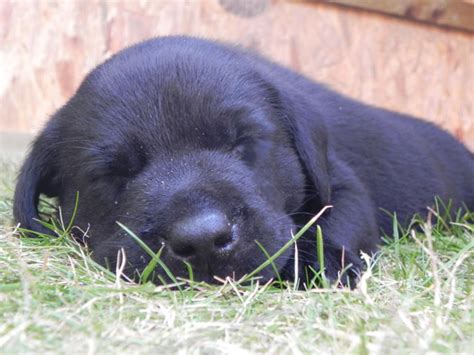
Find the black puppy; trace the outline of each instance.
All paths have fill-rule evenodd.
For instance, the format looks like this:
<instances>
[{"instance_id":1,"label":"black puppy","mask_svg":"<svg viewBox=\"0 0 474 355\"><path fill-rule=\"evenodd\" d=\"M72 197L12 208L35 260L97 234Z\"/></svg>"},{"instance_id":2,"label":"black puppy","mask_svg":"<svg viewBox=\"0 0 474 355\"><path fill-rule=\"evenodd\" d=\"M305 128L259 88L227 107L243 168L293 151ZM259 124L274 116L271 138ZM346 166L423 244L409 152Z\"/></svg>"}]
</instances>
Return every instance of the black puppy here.
<instances>
[{"instance_id":1,"label":"black puppy","mask_svg":"<svg viewBox=\"0 0 474 355\"><path fill-rule=\"evenodd\" d=\"M430 124L402 115L355 102L301 76L253 54L209 41L185 37L169 37L147 41L120 52L90 73L75 94L52 118L36 140L19 176L15 195L14 215L25 229L43 230L37 219L38 194L57 196L66 218L72 215L77 190L81 194L75 224L88 231L87 243L97 261L114 267L119 249L124 249L127 260L126 273L132 277L146 266L150 259L144 251L116 222L124 223L154 251L161 250L161 259L176 276L189 277L185 262L192 265L195 279L213 282L215 276L243 276L265 261L266 257L256 241L270 254L276 253L291 237L291 231L295 232L325 205L334 205L319 221L324 235L327 275L334 280L344 266L352 265L351 278L361 266L360 251L370 253L376 250L382 231L391 232L391 219L383 210L396 213L403 224L415 213L425 211L435 196L452 200L455 208L464 203L470 208L474 208L474 156L450 135ZM298 241L301 273L308 266L318 269L313 231ZM294 273L294 248L290 248L274 264L283 278L291 278ZM265 280L274 277L274 268L268 267L260 273ZM159 266L155 272L155 279L166 276Z\"/></svg>"}]
</instances>

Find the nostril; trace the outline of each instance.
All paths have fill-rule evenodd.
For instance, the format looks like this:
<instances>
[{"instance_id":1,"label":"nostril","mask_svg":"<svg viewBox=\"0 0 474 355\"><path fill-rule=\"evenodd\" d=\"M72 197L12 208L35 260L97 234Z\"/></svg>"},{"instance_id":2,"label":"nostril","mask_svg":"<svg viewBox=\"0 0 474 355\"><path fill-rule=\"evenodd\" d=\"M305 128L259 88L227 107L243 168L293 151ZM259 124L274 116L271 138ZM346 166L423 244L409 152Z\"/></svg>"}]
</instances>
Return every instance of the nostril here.
<instances>
[{"instance_id":1,"label":"nostril","mask_svg":"<svg viewBox=\"0 0 474 355\"><path fill-rule=\"evenodd\" d=\"M222 233L218 235L217 235L214 240L214 246L217 248L222 249L228 247L232 242L233 241L232 236L230 233Z\"/></svg>"},{"instance_id":2,"label":"nostril","mask_svg":"<svg viewBox=\"0 0 474 355\"><path fill-rule=\"evenodd\" d=\"M194 255L196 251L194 247L190 245L183 245L185 246L175 247L173 249L174 253L179 256L185 258L186 258L190 257Z\"/></svg>"},{"instance_id":3,"label":"nostril","mask_svg":"<svg viewBox=\"0 0 474 355\"><path fill-rule=\"evenodd\" d=\"M206 258L212 257L221 252L229 250L234 241L234 236L233 227L224 213L217 210L206 210L196 214L185 217L177 221L170 230L169 235L169 243L175 255L184 258L189 258L193 257Z\"/></svg>"}]
</instances>

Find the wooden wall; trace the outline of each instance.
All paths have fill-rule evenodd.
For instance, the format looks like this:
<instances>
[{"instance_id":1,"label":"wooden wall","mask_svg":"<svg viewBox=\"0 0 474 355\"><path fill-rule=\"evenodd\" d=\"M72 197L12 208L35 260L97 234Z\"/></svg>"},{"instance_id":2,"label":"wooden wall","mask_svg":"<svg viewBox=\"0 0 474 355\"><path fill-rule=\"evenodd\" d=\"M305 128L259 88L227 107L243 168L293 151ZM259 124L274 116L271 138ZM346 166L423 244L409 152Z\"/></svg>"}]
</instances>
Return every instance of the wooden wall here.
<instances>
[{"instance_id":1,"label":"wooden wall","mask_svg":"<svg viewBox=\"0 0 474 355\"><path fill-rule=\"evenodd\" d=\"M154 36L174 34L189 34L227 40L255 48L277 61L289 66L346 94L368 103L411 114L436 122L452 132L474 149L474 37L471 33L422 24L393 17L312 1L256 0L218 0L200 1L184 0L168 1L148 0L119 2L110 0L13 2L2 0L0 4L0 132L36 132L50 115L72 95L86 73L113 53L130 44Z\"/></svg>"}]
</instances>

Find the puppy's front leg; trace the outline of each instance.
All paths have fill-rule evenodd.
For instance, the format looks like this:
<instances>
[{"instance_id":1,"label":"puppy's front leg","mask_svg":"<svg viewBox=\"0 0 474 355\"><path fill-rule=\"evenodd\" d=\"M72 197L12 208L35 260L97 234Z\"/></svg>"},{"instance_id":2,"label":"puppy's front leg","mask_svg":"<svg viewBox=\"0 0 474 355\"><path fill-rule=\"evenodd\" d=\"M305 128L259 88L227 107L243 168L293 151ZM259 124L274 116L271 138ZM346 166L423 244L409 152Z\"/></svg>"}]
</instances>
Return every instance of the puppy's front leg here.
<instances>
[{"instance_id":1,"label":"puppy's front leg","mask_svg":"<svg viewBox=\"0 0 474 355\"><path fill-rule=\"evenodd\" d=\"M361 251L370 254L375 252L380 241L380 234L377 227L375 206L366 188L350 167L334 158L330 160L330 178L332 198L332 210L322 219L320 224L323 234L325 265L325 272L327 277L332 280L340 278L343 283L353 286L363 266L360 256ZM349 266L345 274L340 273Z\"/></svg>"}]
</instances>

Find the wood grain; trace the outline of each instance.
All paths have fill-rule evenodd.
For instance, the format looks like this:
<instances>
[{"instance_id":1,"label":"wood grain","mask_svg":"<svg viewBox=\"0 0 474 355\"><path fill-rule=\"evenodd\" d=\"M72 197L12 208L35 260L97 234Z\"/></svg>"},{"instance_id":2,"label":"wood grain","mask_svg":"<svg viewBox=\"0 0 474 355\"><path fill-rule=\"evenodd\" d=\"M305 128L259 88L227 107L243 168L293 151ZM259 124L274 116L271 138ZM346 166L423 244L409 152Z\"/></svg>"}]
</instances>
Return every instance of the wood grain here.
<instances>
[{"instance_id":1,"label":"wood grain","mask_svg":"<svg viewBox=\"0 0 474 355\"><path fill-rule=\"evenodd\" d=\"M48 117L72 95L87 72L112 54L129 45L150 37L174 34L187 34L225 40L255 48L276 61L289 66L350 96L368 103L421 117L439 124L452 132L474 150L473 94L474 90L474 37L469 33L423 25L410 21L323 3L274 0L256 0L252 2L242 0L176 1L134 1L91 0L87 1L31 2L0 1L0 132L37 132Z\"/></svg>"},{"instance_id":2,"label":"wood grain","mask_svg":"<svg viewBox=\"0 0 474 355\"><path fill-rule=\"evenodd\" d=\"M470 0L378 0L314 0L317 1L322 1L335 4L339 4L389 14L438 25L451 27L469 31L474 31L474 2Z\"/></svg>"}]
</instances>

